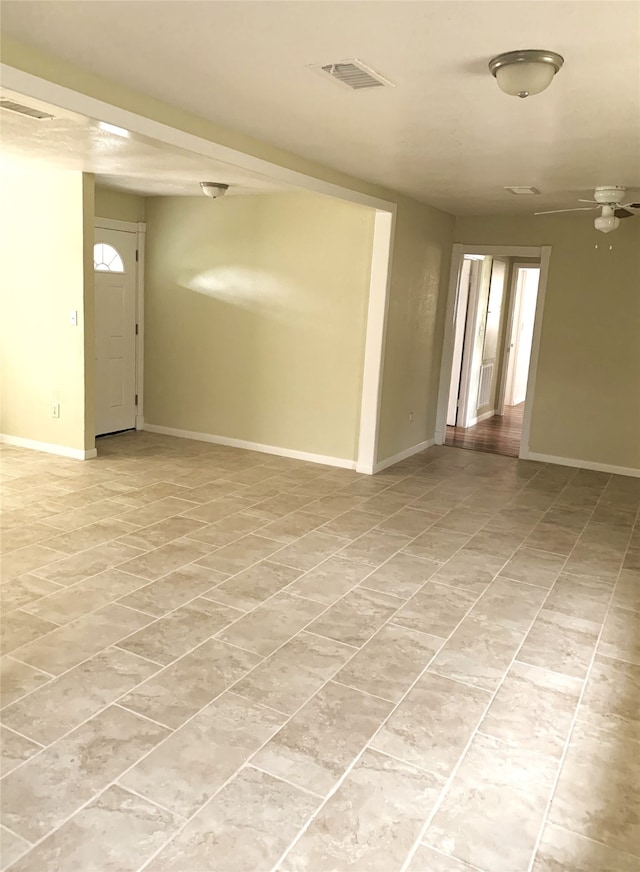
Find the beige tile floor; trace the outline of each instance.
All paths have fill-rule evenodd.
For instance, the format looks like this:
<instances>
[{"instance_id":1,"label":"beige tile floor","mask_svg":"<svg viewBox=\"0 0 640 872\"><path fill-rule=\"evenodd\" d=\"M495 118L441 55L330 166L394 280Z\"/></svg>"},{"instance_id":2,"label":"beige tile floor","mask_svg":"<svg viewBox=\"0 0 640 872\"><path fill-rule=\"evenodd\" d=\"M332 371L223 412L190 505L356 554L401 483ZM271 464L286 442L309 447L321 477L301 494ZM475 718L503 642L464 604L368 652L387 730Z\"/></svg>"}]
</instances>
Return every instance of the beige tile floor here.
<instances>
[{"instance_id":1,"label":"beige tile floor","mask_svg":"<svg viewBox=\"0 0 640 872\"><path fill-rule=\"evenodd\" d=\"M2 831L3 864L14 872L341 872L346 869L385 872L638 872L640 868L640 481L449 448L431 449L372 478L288 459L142 433L101 440L98 459L84 463L3 447Z\"/></svg>"}]
</instances>

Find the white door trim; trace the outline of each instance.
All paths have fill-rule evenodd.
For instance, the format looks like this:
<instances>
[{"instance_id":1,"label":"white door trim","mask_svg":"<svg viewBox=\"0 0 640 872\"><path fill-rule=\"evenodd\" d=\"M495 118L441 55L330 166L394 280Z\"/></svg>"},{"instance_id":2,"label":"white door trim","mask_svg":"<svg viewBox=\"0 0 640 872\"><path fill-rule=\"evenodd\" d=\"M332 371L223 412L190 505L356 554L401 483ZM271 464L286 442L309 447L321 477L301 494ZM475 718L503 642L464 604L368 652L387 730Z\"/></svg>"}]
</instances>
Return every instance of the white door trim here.
<instances>
[{"instance_id":1,"label":"white door trim","mask_svg":"<svg viewBox=\"0 0 640 872\"><path fill-rule=\"evenodd\" d=\"M448 394L450 386L453 361L456 311L457 288L461 275L464 257L464 245L455 242L452 247L452 253L449 282L447 292L443 344L440 373L435 435L435 443L440 445L444 443L446 435L446 424L448 404Z\"/></svg>"},{"instance_id":2,"label":"white door trim","mask_svg":"<svg viewBox=\"0 0 640 872\"><path fill-rule=\"evenodd\" d=\"M540 274L531 353L519 457L525 459L530 457L529 442L533 402L537 375L543 316L547 285L549 265L552 246L483 246L455 243L452 248L452 257L446 310L436 423L435 443L441 445L445 443L448 394L452 367L455 303L456 292L464 254L479 254L497 256L535 258L540 260Z\"/></svg>"},{"instance_id":3,"label":"white door trim","mask_svg":"<svg viewBox=\"0 0 640 872\"><path fill-rule=\"evenodd\" d=\"M391 243L397 209L396 203L320 179L153 120L5 64L0 64L0 74L4 87L77 113L122 127L134 133L242 168L299 188L376 209L375 240L372 262L372 275L368 309L367 330L363 368L363 390L360 415L357 468L363 472L374 473L377 456L384 340L388 305ZM139 308L138 367L139 420L135 427L143 427L142 394L143 389L142 350L143 342L142 313ZM114 219L97 219L102 222L99 226L109 229L133 229L116 226ZM384 265L384 247L388 244L389 250L386 260L387 274L383 282L379 274ZM95 329L91 323L85 329ZM144 297L140 289L139 301ZM385 221L379 216L386 214Z\"/></svg>"},{"instance_id":4,"label":"white door trim","mask_svg":"<svg viewBox=\"0 0 640 872\"><path fill-rule=\"evenodd\" d=\"M472 264L472 279L469 291L461 367L458 414L456 421L456 426L467 428L478 422L477 413L477 390L474 398L471 394L471 375L477 335L479 302L483 270L475 260ZM455 328L456 312L454 316L454 332ZM472 419L472 411L476 412Z\"/></svg>"},{"instance_id":5,"label":"white door trim","mask_svg":"<svg viewBox=\"0 0 640 872\"><path fill-rule=\"evenodd\" d=\"M136 346L136 391L138 399L136 413L136 430L144 430L144 291L145 256L146 236L146 222L137 222L137 247L138 255L136 279L136 317L137 321Z\"/></svg>"},{"instance_id":6,"label":"white door trim","mask_svg":"<svg viewBox=\"0 0 640 872\"><path fill-rule=\"evenodd\" d=\"M115 230L127 232L138 232L138 223L117 219L112 219L95 216L95 227L100 229Z\"/></svg>"},{"instance_id":7,"label":"white door trim","mask_svg":"<svg viewBox=\"0 0 640 872\"><path fill-rule=\"evenodd\" d=\"M136 245L137 253L135 291L135 313L137 328L135 340L135 361L136 383L135 391L138 399L136 411L135 430L142 430L144 426L144 414L143 410L144 392L144 263L146 232L146 222L134 222L96 217L94 223L94 229L106 229L132 233L136 233ZM95 330L95 323L89 326Z\"/></svg>"}]
</instances>

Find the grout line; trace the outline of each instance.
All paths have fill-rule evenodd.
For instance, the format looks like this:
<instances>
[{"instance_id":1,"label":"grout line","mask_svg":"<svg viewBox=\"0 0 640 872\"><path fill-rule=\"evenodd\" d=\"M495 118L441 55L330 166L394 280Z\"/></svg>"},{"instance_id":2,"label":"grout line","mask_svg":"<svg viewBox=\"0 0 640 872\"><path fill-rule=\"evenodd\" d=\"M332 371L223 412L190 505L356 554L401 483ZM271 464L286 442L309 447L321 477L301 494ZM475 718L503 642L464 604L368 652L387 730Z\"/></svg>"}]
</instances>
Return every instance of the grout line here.
<instances>
[{"instance_id":1,"label":"grout line","mask_svg":"<svg viewBox=\"0 0 640 872\"><path fill-rule=\"evenodd\" d=\"M137 791L136 789L126 784L120 784L119 780L115 780L106 788L96 795L95 800L113 786L117 786L126 791L138 797L148 803L171 815L172 817L177 818L181 821L185 821L187 819L182 814L167 808L161 804Z\"/></svg>"},{"instance_id":2,"label":"grout line","mask_svg":"<svg viewBox=\"0 0 640 872\"><path fill-rule=\"evenodd\" d=\"M592 654L586 672L578 700L564 746L554 781L542 818L534 848L531 857L527 872L533 872L533 867L545 828L549 822L549 814L559 783L579 715L582 711L581 707L598 652L608 616L610 612L624 562L631 545L632 531L630 531L626 548L620 564L620 568L615 582L612 588L606 611L603 617L597 639L593 647ZM636 512L636 524L640 515L640 507ZM596 510L599 500L593 508L592 516Z\"/></svg>"},{"instance_id":3,"label":"grout line","mask_svg":"<svg viewBox=\"0 0 640 872\"><path fill-rule=\"evenodd\" d=\"M492 694L490 700L457 761L450 774L445 787L442 791L431 812L420 831L413 847L409 852L402 867L401 872L406 872L435 817L440 809L459 770L490 708L501 689L507 676L511 670L519 652L525 643L530 631L543 608L572 552L565 559L554 583L547 592L523 636L520 644L514 653L499 682ZM532 848L531 863L533 863L537 851L538 843ZM561 769L562 761L556 761L558 768L558 775ZM586 681L581 691L584 692ZM543 822L547 816L543 814ZM577 712L579 703L575 706Z\"/></svg>"},{"instance_id":4,"label":"grout line","mask_svg":"<svg viewBox=\"0 0 640 872\"><path fill-rule=\"evenodd\" d=\"M268 776L273 779L280 781L287 784L297 790L311 796L320 801L321 804L324 799L324 795L315 792L310 789L294 783L285 778L281 775L276 775L261 767L254 763L245 761L236 772L234 777L244 770L251 769L258 771Z\"/></svg>"},{"instance_id":5,"label":"grout line","mask_svg":"<svg viewBox=\"0 0 640 872\"><path fill-rule=\"evenodd\" d=\"M387 488L383 488L376 492L369 494L368 495L363 497L363 502L370 498L370 497L375 496L380 493L383 493L387 491L391 488L392 488L394 483L392 482ZM539 475L541 470L539 472L526 482L519 488L518 492L522 491L524 488L525 484L529 483L531 481ZM274 655L281 647L291 640L289 639L288 639L282 645L275 649L269 656L270 657ZM335 493L341 491L347 491L349 486L345 487L347 488L335 488L333 493ZM413 473L414 475L415 470L410 469L408 472L407 476L404 477L406 478L410 478ZM376 629L376 634L381 628L382 630L382 626L385 626L387 622L388 623L391 622L394 616L391 616L385 624L384 623L377 631ZM319 613L321 614L324 614L328 609L332 607L336 603L332 603L332 604L326 607L323 612ZM253 671L254 668L257 668L263 661L264 663L264 659L262 660L252 668L253 669L248 671L250 672ZM172 663L167 666L163 667L165 669L172 665L173 663L178 662L176 661L182 658L176 658L176 660L172 661ZM223 693L230 692L230 688L232 688L235 685L231 685L231 686L223 691L221 692ZM359 649L355 649L354 653L352 656L352 657L356 655L361 649L362 648L357 648ZM307 700L298 710L298 711L311 701L312 700ZM270 599L273 597L270 597L262 603L259 604L254 608L258 608L261 604L262 605ZM313 498L312 501L314 501L317 499L322 499L323 494L322 496ZM372 567L371 570L371 572L374 572L378 567ZM424 585L428 583L428 581L427 580L419 589L421 590L424 586ZM303 631L306 630L306 627L298 631L299 632L294 635L297 635L298 633ZM346 663L339 667L337 671L347 665L346 664ZM325 683L323 686L324 687L330 680L331 682L331 678L329 678ZM524 545L524 539L521 543L521 545L517 547L523 547ZM324 561L330 559L330 557L326 557L325 560L321 561L321 563L326 562ZM185 726L187 722L193 718L189 718L182 726ZM217 794L212 794L212 796L207 802L211 801L211 799ZM111 643L113 644L105 647L108 648L113 646L111 645L115 645L117 643ZM341 599L342 599L345 595L351 591L347 591L344 595L343 593L343 597L338 598ZM149 858L149 860L145 861L145 866L150 860L152 858ZM151 583L152 582L150 581L145 581L145 584ZM215 700L211 700L207 705L209 705ZM313 567L312 570L308 570L308 572L312 571L317 567ZM192 717L195 717L198 713L197 711ZM472 465L471 461L467 466L471 466ZM290 717L294 717L297 712L296 712ZM315 618L309 623L313 623L312 622L317 619ZM248 673L244 673L246 674L241 677L244 678ZM546 466L545 464L542 468L542 469L546 468ZM318 605L324 605L323 603L319 603ZM138 761L132 765L137 765ZM174 833L171 838L172 838L176 835ZM461 467L461 470L465 468L467 467ZM304 575L308 574L306 572L302 574ZM37 688L36 691L32 691L35 692L41 688ZM357 584L353 586L356 587L359 585ZM70 667L70 669L75 668L75 665L74 667ZM325 496L329 496L332 494L328 494ZM275 594L272 596L276 596L279 594ZM403 603L404 604L407 600L404 600ZM266 741L270 741L271 737ZM456 468L455 472L459 471ZM297 511L300 509L297 509L293 511ZM428 664L426 668L425 666L425 671L427 667L428 669ZM476 597L476 602L478 598L479 597ZM93 654L92 657L97 655ZM160 672L163 670L162 669L158 671ZM238 681L242 680L243 679L238 679ZM125 695L124 693L120 698ZM77 813L77 809L75 813L74 811L74 814ZM423 467L423 469L426 469L426 467ZM436 485L436 489L438 486L440 485ZM154 579L153 581L157 580L159 579ZM195 600L198 597L194 597ZM339 602L339 600L336 600L336 602ZM176 608L180 608L182 606L180 606ZM191 649L192 652L195 649ZM180 655L182 656L186 656L186 654L184 655ZM131 691L127 691L128 694ZM213 698L215 699L219 698L217 697ZM282 592L283 591L279 591L278 593ZM367 642L371 640L369 639L368 639ZM336 556L334 555L336 554L332 555L330 556ZM567 558L565 558L565 563ZM241 572L245 570L240 570ZM202 642L198 644L203 644ZM41 687L45 686L47 685L43 685ZM282 589L285 590L286 590L286 588ZM236 619L239 620L240 620L240 618ZM309 624L305 625L308 626L309 626ZM239 647L237 646L232 646L235 647ZM258 561L256 562L260 562L262 561ZM92 658L88 658L86 659L90 659ZM159 746L155 746L153 747L157 747ZM145 758L141 758L139 759L143 759ZM234 773L234 775L236 774L238 773ZM274 776L272 777L276 777L278 776ZM577 473L573 474L576 475ZM397 511L401 511L401 508L400 510ZM286 517L286 514L285 516L282 517ZM369 574L370 575L372 573L369 573ZM249 611L253 611L253 608L252 610ZM235 620L234 622L231 623L235 623ZM169 734L172 735L173 733ZM301 485L304 486L304 485L305 484ZM286 547L286 546L287 545L283 546ZM353 590L353 589L354 588L350 589ZM175 610L176 609L172 610L175 611ZM320 617L320 615L317 616ZM374 635L376 635L375 632ZM220 696L220 695L221 694L217 695ZM313 698L314 697L310 698L313 699ZM202 708L206 708L206 706L205 707ZM202 709L199 710L202 711ZM95 717L95 715L92 716ZM181 729L181 728L182 727L178 728ZM291 514L293 513L288 513ZM280 519L275 519L278 520ZM241 538L243 537L238 537ZM301 538L303 537L298 537ZM416 538L418 537L413 537ZM293 540L296 541L298 540ZM536 549L539 550L541 549ZM338 553L340 552L335 552ZM387 558L390 559L392 558ZM383 561L386 562L388 561ZM320 565L322 564L317 564ZM379 564L382 565L384 564ZM296 581L298 580L297 578ZM475 606L475 601L474 604ZM118 640L121 641L123 640ZM224 643L227 644L229 643ZM199 646L194 646L197 647ZM104 650L106 649L101 649ZM189 653L191 652L186 652ZM255 652L250 652L253 653ZM264 658L267 659L269 658ZM78 665L80 664L75 664ZM69 671L71 670L66 670ZM63 674L65 673L60 673ZM143 683L145 682L140 682ZM361 692L363 691L358 691ZM406 692L405 695L406 697ZM133 713L136 714L138 713Z\"/></svg>"},{"instance_id":6,"label":"grout line","mask_svg":"<svg viewBox=\"0 0 640 872\"><path fill-rule=\"evenodd\" d=\"M40 750L42 750L46 747L43 743L24 734L12 726L3 723L1 728L19 736L30 743L39 746ZM18 765L21 765L36 755L32 755ZM8 774L19 767L14 767L8 772L4 774Z\"/></svg>"},{"instance_id":7,"label":"grout line","mask_svg":"<svg viewBox=\"0 0 640 872\"><path fill-rule=\"evenodd\" d=\"M20 855L21 858L27 854L31 849L35 843L23 836L18 833L10 827L5 823L3 822L0 827L3 828L19 840L26 843L28 847L27 851ZM10 867L6 867L7 872L9 872Z\"/></svg>"},{"instance_id":8,"label":"grout line","mask_svg":"<svg viewBox=\"0 0 640 872\"><path fill-rule=\"evenodd\" d=\"M157 726L169 731L171 735L175 730L175 729L166 724L161 722L142 713L134 710L130 708L121 702L122 696L108 706L108 707L115 706L135 716L152 723Z\"/></svg>"}]
</instances>

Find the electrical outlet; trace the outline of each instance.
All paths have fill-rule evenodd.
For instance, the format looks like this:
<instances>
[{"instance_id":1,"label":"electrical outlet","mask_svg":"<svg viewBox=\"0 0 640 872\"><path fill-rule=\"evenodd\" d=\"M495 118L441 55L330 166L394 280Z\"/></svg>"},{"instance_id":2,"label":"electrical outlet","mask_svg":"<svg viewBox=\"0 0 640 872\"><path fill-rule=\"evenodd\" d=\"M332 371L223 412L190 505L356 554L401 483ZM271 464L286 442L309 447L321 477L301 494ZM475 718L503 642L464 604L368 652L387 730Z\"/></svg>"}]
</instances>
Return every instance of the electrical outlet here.
<instances>
[{"instance_id":1,"label":"electrical outlet","mask_svg":"<svg viewBox=\"0 0 640 872\"><path fill-rule=\"evenodd\" d=\"M60 416L60 404L58 403L54 403L53 402L51 411L53 419L54 418L59 418Z\"/></svg>"}]
</instances>

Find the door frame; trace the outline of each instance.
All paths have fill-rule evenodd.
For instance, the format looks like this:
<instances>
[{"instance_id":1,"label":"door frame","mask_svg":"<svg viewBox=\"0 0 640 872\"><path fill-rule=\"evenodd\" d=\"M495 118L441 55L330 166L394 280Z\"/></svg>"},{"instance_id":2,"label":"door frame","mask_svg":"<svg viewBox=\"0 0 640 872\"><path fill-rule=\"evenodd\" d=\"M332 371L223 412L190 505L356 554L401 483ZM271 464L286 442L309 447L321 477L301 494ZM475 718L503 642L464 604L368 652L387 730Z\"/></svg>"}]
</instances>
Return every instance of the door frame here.
<instances>
[{"instance_id":1,"label":"door frame","mask_svg":"<svg viewBox=\"0 0 640 872\"><path fill-rule=\"evenodd\" d=\"M511 278L509 292L508 313L501 359L501 375L498 393L497 415L504 415L507 384L507 377L510 360L511 351L510 347L513 334L514 320L516 308L516 300L517 296L519 271L526 268L535 268L540 269L540 265L525 261L513 261L511 265Z\"/></svg>"},{"instance_id":2,"label":"door frame","mask_svg":"<svg viewBox=\"0 0 640 872\"><path fill-rule=\"evenodd\" d=\"M146 222L133 222L116 219L103 218L96 216L94 220L94 229L104 229L136 234L136 248L137 252L135 286L135 313L137 329L135 340L135 389L138 400L137 404L135 422L135 430L142 430L144 426L144 283L144 273L146 230Z\"/></svg>"},{"instance_id":3,"label":"door frame","mask_svg":"<svg viewBox=\"0 0 640 872\"><path fill-rule=\"evenodd\" d=\"M539 260L540 274L529 369L519 455L520 459L527 459L530 455L529 443L533 405L537 375L544 308L552 247L547 245L536 246L482 245L454 243L452 250L452 257L445 316L445 330L443 340L436 423L435 444L443 445L446 437L446 420L448 400L448 389L450 384L453 353L455 298L463 260L465 254L479 254L492 256L535 259Z\"/></svg>"},{"instance_id":4,"label":"door frame","mask_svg":"<svg viewBox=\"0 0 640 872\"><path fill-rule=\"evenodd\" d=\"M471 376L477 329L479 303L482 278L482 261L472 261L472 269L467 306L460 374L460 380L458 400L459 405L456 421L456 426L466 429L469 425L471 405Z\"/></svg>"},{"instance_id":5,"label":"door frame","mask_svg":"<svg viewBox=\"0 0 640 872\"><path fill-rule=\"evenodd\" d=\"M456 291L454 322L453 357L447 412L447 426L456 426L459 410L462 370L462 366L469 301L471 286L474 279L473 260L469 259L464 261L461 270L460 279ZM465 268L468 263L468 269L465 281ZM453 416L453 425L449 422Z\"/></svg>"}]
</instances>

